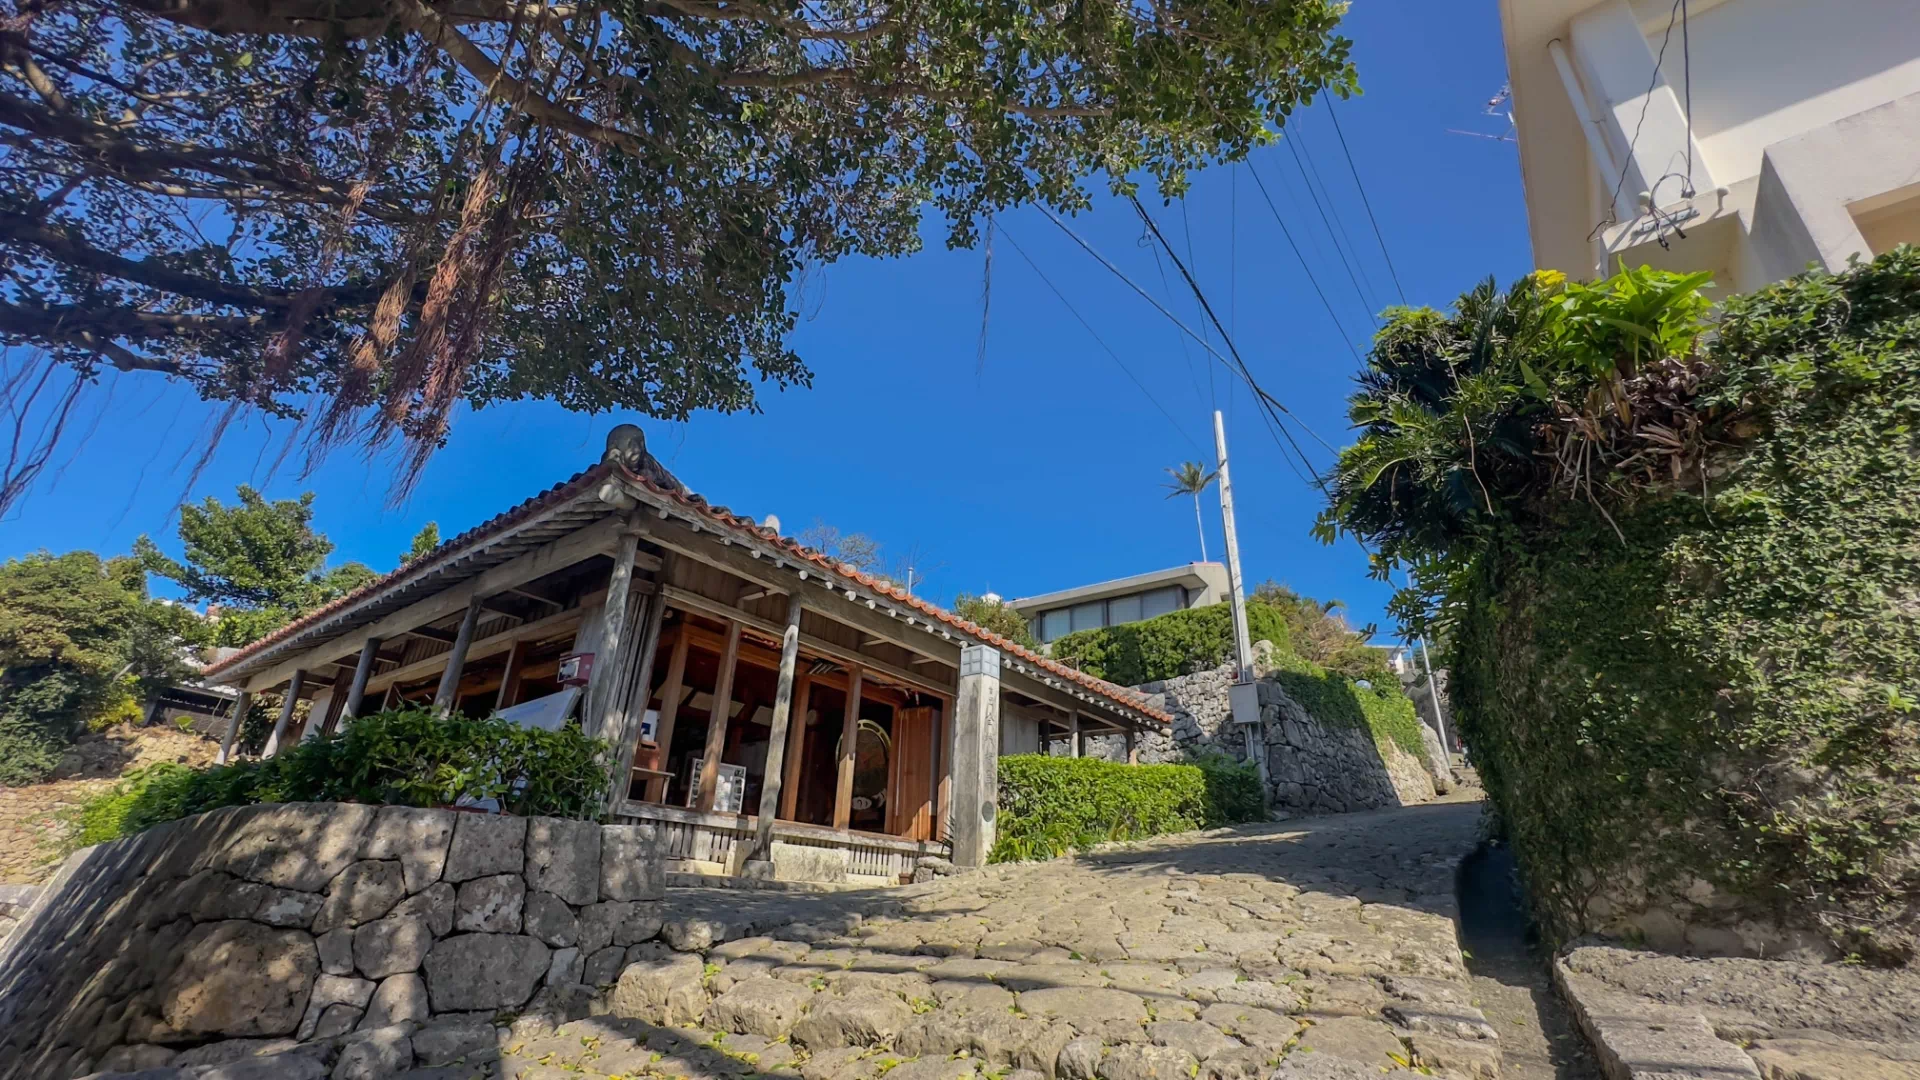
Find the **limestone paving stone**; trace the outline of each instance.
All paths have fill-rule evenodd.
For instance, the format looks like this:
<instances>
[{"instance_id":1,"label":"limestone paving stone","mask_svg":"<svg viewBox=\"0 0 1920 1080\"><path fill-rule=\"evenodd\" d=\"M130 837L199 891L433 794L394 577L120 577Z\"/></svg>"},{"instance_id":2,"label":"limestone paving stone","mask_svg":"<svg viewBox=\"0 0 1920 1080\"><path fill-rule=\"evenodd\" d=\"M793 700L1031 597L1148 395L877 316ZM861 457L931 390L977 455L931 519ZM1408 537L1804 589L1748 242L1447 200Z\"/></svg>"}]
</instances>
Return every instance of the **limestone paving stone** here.
<instances>
[{"instance_id":1,"label":"limestone paving stone","mask_svg":"<svg viewBox=\"0 0 1920 1080\"><path fill-rule=\"evenodd\" d=\"M444 868L457 814L451 811L399 806L382 806L378 811L358 853L361 859L396 860L402 865L406 890L410 894L419 892L438 881Z\"/></svg>"},{"instance_id":2,"label":"limestone paving stone","mask_svg":"<svg viewBox=\"0 0 1920 1080\"><path fill-rule=\"evenodd\" d=\"M1135 994L1108 988L1067 987L1036 990L1019 995L1019 1007L1030 1015L1053 1018L1077 1025L1115 1020L1138 1023L1148 1020L1148 1010L1145 1002Z\"/></svg>"},{"instance_id":3,"label":"limestone paving stone","mask_svg":"<svg viewBox=\"0 0 1920 1080\"><path fill-rule=\"evenodd\" d=\"M709 999L704 984L704 965L700 957L683 953L664 960L629 964L621 973L611 998L611 1011L615 1016L631 1017L662 1025L675 1025L694 1021L704 1014Z\"/></svg>"},{"instance_id":4,"label":"limestone paving stone","mask_svg":"<svg viewBox=\"0 0 1920 1080\"><path fill-rule=\"evenodd\" d=\"M1146 1025L1146 1035L1154 1044L1183 1050L1199 1061L1205 1061L1218 1053L1240 1047L1242 1044L1210 1025L1200 1021L1154 1021Z\"/></svg>"},{"instance_id":5,"label":"limestone paving stone","mask_svg":"<svg viewBox=\"0 0 1920 1080\"><path fill-rule=\"evenodd\" d=\"M501 874L519 874L523 872L528 819L504 815L464 813L455 815L456 820L441 879L455 885L475 878Z\"/></svg>"},{"instance_id":6,"label":"limestone paving stone","mask_svg":"<svg viewBox=\"0 0 1920 1080\"><path fill-rule=\"evenodd\" d=\"M1354 1017L1334 1017L1319 1021L1302 1031L1298 1037L1298 1049L1340 1058L1378 1068L1393 1067L1397 1058L1404 1061L1408 1050L1391 1028L1378 1021Z\"/></svg>"},{"instance_id":7,"label":"limestone paving stone","mask_svg":"<svg viewBox=\"0 0 1920 1080\"><path fill-rule=\"evenodd\" d=\"M402 866L396 861L363 860L351 864L330 882L324 904L312 920L312 928L318 934L341 926L354 927L384 916L406 895Z\"/></svg>"},{"instance_id":8,"label":"limestone paving stone","mask_svg":"<svg viewBox=\"0 0 1920 1080\"><path fill-rule=\"evenodd\" d=\"M1389 1022L1414 1032L1426 1032L1457 1039L1492 1040L1497 1039L1497 1034L1481 1010L1470 1005L1444 1004L1425 1005L1408 1003L1386 1005L1382 1014Z\"/></svg>"},{"instance_id":9,"label":"limestone paving stone","mask_svg":"<svg viewBox=\"0 0 1920 1080\"><path fill-rule=\"evenodd\" d=\"M1174 1047L1150 1044L1129 1044L1110 1048L1100 1063L1099 1076L1106 1080L1187 1080L1198 1074L1198 1061L1187 1051Z\"/></svg>"},{"instance_id":10,"label":"limestone paving stone","mask_svg":"<svg viewBox=\"0 0 1920 1080\"><path fill-rule=\"evenodd\" d=\"M824 996L814 1000L806 1016L793 1026L791 1033L794 1040L811 1049L827 1049L850 1046L875 1046L890 1043L914 1018L913 1010L897 996L873 990L861 990L840 997Z\"/></svg>"},{"instance_id":11,"label":"limestone paving stone","mask_svg":"<svg viewBox=\"0 0 1920 1080\"><path fill-rule=\"evenodd\" d=\"M1422 1074L1406 1068L1380 1068L1345 1059L1321 1054L1296 1052L1283 1057L1268 1080L1423 1080Z\"/></svg>"},{"instance_id":12,"label":"limestone paving stone","mask_svg":"<svg viewBox=\"0 0 1920 1080\"><path fill-rule=\"evenodd\" d=\"M708 1025L717 1029L779 1038L787 1036L804 1013L815 995L803 986L766 977L758 977L741 982L713 999L705 1013Z\"/></svg>"},{"instance_id":13,"label":"limestone paving stone","mask_svg":"<svg viewBox=\"0 0 1920 1080\"><path fill-rule=\"evenodd\" d=\"M520 874L498 874L466 880L459 885L456 896L454 927L455 931L505 934L516 934L521 930L526 891L525 883Z\"/></svg>"},{"instance_id":14,"label":"limestone paving stone","mask_svg":"<svg viewBox=\"0 0 1920 1080\"><path fill-rule=\"evenodd\" d=\"M843 1047L812 1053L800 1067L800 1073L804 1080L867 1080L877 1071L878 1063L864 1047Z\"/></svg>"},{"instance_id":15,"label":"limestone paving stone","mask_svg":"<svg viewBox=\"0 0 1920 1080\"><path fill-rule=\"evenodd\" d=\"M1215 1054L1203 1062L1199 1075L1209 1080L1266 1080L1270 1055L1266 1052L1252 1047L1238 1046Z\"/></svg>"},{"instance_id":16,"label":"limestone paving stone","mask_svg":"<svg viewBox=\"0 0 1920 1080\"><path fill-rule=\"evenodd\" d=\"M1251 1046L1276 1055L1291 1044L1303 1027L1301 1022L1291 1017L1263 1009L1222 1003L1208 1006L1200 1015L1201 1020L1240 1039Z\"/></svg>"},{"instance_id":17,"label":"limestone paving stone","mask_svg":"<svg viewBox=\"0 0 1920 1080\"><path fill-rule=\"evenodd\" d=\"M1423 1032L1415 1032L1409 1038L1415 1064L1438 1070L1445 1070L1473 1080L1498 1080L1501 1059L1498 1044L1480 1039L1459 1039ZM1833 1080L1847 1080L1837 1077Z\"/></svg>"}]
</instances>

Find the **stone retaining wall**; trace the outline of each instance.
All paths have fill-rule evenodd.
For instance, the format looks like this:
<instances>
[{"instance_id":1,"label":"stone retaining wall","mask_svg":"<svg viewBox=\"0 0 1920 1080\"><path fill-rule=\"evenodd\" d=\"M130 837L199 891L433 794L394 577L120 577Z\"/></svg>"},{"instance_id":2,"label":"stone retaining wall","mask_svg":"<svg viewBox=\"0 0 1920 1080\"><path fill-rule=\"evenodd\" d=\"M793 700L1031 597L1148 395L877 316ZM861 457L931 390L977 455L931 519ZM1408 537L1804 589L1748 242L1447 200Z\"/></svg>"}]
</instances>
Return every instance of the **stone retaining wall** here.
<instances>
[{"instance_id":1,"label":"stone retaining wall","mask_svg":"<svg viewBox=\"0 0 1920 1080\"><path fill-rule=\"evenodd\" d=\"M0 947L0 1080L60 1078L160 1064L186 1051L216 1058L227 1040L324 1039L458 1014L491 1017L617 979L628 948L660 934L664 863L652 827L345 804L290 804L231 808L176 822L73 854Z\"/></svg>"},{"instance_id":2,"label":"stone retaining wall","mask_svg":"<svg viewBox=\"0 0 1920 1080\"><path fill-rule=\"evenodd\" d=\"M1323 723L1294 700L1279 683L1263 677L1258 685L1271 807L1297 813L1335 813L1428 802L1436 796L1435 780L1428 766L1390 743L1382 749L1367 730ZM1172 736L1148 735L1139 741L1140 760L1149 763L1185 760L1190 755L1216 751L1243 762L1247 758L1244 734L1232 724L1228 688L1233 680L1232 664L1214 669L1136 687L1174 717ZM1096 752L1115 761L1125 757L1120 739L1101 739ZM1265 650L1256 646L1256 673L1260 673Z\"/></svg>"}]
</instances>

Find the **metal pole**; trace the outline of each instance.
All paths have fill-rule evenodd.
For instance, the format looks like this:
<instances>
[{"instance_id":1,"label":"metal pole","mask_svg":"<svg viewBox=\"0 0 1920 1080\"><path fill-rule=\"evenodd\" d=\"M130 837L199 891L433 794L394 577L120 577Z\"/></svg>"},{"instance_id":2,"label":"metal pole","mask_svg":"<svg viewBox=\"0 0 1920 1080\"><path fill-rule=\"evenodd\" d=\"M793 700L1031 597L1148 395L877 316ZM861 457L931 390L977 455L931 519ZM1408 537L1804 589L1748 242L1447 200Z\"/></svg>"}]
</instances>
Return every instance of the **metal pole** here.
<instances>
[{"instance_id":1,"label":"metal pole","mask_svg":"<svg viewBox=\"0 0 1920 1080\"><path fill-rule=\"evenodd\" d=\"M1253 659L1247 619L1228 464L1228 458L1222 413L1214 411L1214 429L1217 459L1217 478L1224 524L1224 534L1228 565L1231 609L1234 627L1237 669L1235 682L1244 683L1252 680Z\"/></svg>"},{"instance_id":2,"label":"metal pole","mask_svg":"<svg viewBox=\"0 0 1920 1080\"><path fill-rule=\"evenodd\" d=\"M1448 739L1444 714L1440 704L1438 685L1434 677L1425 640L1416 637L1415 640L1418 645L1429 686L1429 693L1438 727L1438 731L1444 751L1451 754L1452 750Z\"/></svg>"}]
</instances>

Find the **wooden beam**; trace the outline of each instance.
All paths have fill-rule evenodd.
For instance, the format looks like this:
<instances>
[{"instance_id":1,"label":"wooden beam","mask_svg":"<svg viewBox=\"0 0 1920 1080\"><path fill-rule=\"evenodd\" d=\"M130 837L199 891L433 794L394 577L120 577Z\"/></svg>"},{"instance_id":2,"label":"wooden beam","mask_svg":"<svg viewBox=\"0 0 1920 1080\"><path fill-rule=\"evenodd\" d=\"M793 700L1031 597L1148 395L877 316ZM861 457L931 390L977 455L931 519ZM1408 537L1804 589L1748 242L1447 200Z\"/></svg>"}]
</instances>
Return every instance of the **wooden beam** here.
<instances>
[{"instance_id":1,"label":"wooden beam","mask_svg":"<svg viewBox=\"0 0 1920 1080\"><path fill-rule=\"evenodd\" d=\"M778 817L785 776L785 763L794 694L799 645L799 629L803 607L796 596L788 598L788 618L782 641L768 744L754 845L749 855L749 861L770 861L774 821Z\"/></svg>"},{"instance_id":2,"label":"wooden beam","mask_svg":"<svg viewBox=\"0 0 1920 1080\"><path fill-rule=\"evenodd\" d=\"M450 713L457 707L458 688L483 605L483 599L476 596L470 603L462 619L451 651L447 654L445 666L433 702L435 712Z\"/></svg>"},{"instance_id":3,"label":"wooden beam","mask_svg":"<svg viewBox=\"0 0 1920 1080\"><path fill-rule=\"evenodd\" d=\"M647 602L645 620L637 646L636 660L631 680L615 692L623 695L611 717L617 717L617 725L610 733L614 749L608 810L629 796L632 780L631 768L636 764L643 718L651 698L651 682L666 605L664 598L656 597Z\"/></svg>"},{"instance_id":4,"label":"wooden beam","mask_svg":"<svg viewBox=\"0 0 1920 1080\"><path fill-rule=\"evenodd\" d=\"M721 658L705 742L702 771L699 775L695 809L712 812L716 799L720 759L724 751L726 732L731 718L732 692L739 654L741 624L737 621L728 621L726 646Z\"/></svg>"},{"instance_id":5,"label":"wooden beam","mask_svg":"<svg viewBox=\"0 0 1920 1080\"><path fill-rule=\"evenodd\" d=\"M368 638L359 656L341 715L345 719L349 720L359 717L369 679L373 672L374 662L382 642L376 638Z\"/></svg>"},{"instance_id":6,"label":"wooden beam","mask_svg":"<svg viewBox=\"0 0 1920 1080\"><path fill-rule=\"evenodd\" d=\"M670 658L666 679L662 689L663 706L656 734L656 741L661 750L661 763L665 765L670 755L680 701L683 694L685 669L690 643L689 637L683 632L676 636ZM645 794L647 801L658 803L664 802L666 798L667 778L649 779Z\"/></svg>"},{"instance_id":7,"label":"wooden beam","mask_svg":"<svg viewBox=\"0 0 1920 1080\"><path fill-rule=\"evenodd\" d=\"M293 673L284 691L282 707L273 729L263 750L263 757L271 757L276 754L288 728L307 675L306 671L297 669Z\"/></svg>"},{"instance_id":8,"label":"wooden beam","mask_svg":"<svg viewBox=\"0 0 1920 1080\"><path fill-rule=\"evenodd\" d=\"M518 703L518 695L525 677L524 670L527 656L533 642L527 638L520 638L512 643L509 649L494 707L495 713Z\"/></svg>"},{"instance_id":9,"label":"wooden beam","mask_svg":"<svg viewBox=\"0 0 1920 1080\"><path fill-rule=\"evenodd\" d=\"M550 606L557 610L564 610L565 606L562 602L553 599L533 592L523 588L513 587L501 590L502 593L514 595Z\"/></svg>"},{"instance_id":10,"label":"wooden beam","mask_svg":"<svg viewBox=\"0 0 1920 1080\"><path fill-rule=\"evenodd\" d=\"M422 626L407 630L401 632L403 636L413 636L448 644L453 643L457 638L457 632L443 630L426 626Z\"/></svg>"},{"instance_id":11,"label":"wooden beam","mask_svg":"<svg viewBox=\"0 0 1920 1080\"><path fill-rule=\"evenodd\" d=\"M790 720L787 747L784 763L786 774L783 778L778 816L789 821L796 817L800 783L803 775L806 740L805 736L814 676L803 672L798 676L792 709L797 721Z\"/></svg>"},{"instance_id":12,"label":"wooden beam","mask_svg":"<svg viewBox=\"0 0 1920 1080\"><path fill-rule=\"evenodd\" d=\"M939 695L952 696L954 684L942 684L927 673L915 672L803 632L800 643L807 651L847 665L857 665L905 685ZM784 626L696 593L673 586L663 586L663 594L671 605L726 620L736 621L776 638L784 632Z\"/></svg>"},{"instance_id":13,"label":"wooden beam","mask_svg":"<svg viewBox=\"0 0 1920 1080\"><path fill-rule=\"evenodd\" d=\"M308 669L358 652L367 637L392 638L466 609L476 597L483 597L531 581L605 552L616 540L623 523L619 518L607 518L570 533L516 558L383 617L369 625L308 649L264 670L245 677L244 688L256 692L269 689L288 679L295 668ZM648 555L643 559L648 570L658 569L658 558ZM237 681L215 676L215 683L232 684Z\"/></svg>"},{"instance_id":14,"label":"wooden beam","mask_svg":"<svg viewBox=\"0 0 1920 1080\"><path fill-rule=\"evenodd\" d=\"M532 622L524 623L471 643L468 652L469 662L509 651L517 641L531 641L566 630L578 624L585 614L581 609L572 609ZM370 677L368 692L380 692L398 683L408 682L441 671L448 654L442 653L402 667L395 668Z\"/></svg>"},{"instance_id":15,"label":"wooden beam","mask_svg":"<svg viewBox=\"0 0 1920 1080\"><path fill-rule=\"evenodd\" d=\"M836 787L833 814L833 828L845 830L850 827L851 803L857 752L858 718L861 696L862 671L857 667L850 669L837 765Z\"/></svg>"},{"instance_id":16,"label":"wooden beam","mask_svg":"<svg viewBox=\"0 0 1920 1080\"><path fill-rule=\"evenodd\" d=\"M600 616L601 624L599 652L588 690L582 730L589 736L601 737L607 729L608 716L619 687L628 673L633 651L628 634L629 603L635 562L638 552L639 533L630 529L622 531Z\"/></svg>"}]
</instances>

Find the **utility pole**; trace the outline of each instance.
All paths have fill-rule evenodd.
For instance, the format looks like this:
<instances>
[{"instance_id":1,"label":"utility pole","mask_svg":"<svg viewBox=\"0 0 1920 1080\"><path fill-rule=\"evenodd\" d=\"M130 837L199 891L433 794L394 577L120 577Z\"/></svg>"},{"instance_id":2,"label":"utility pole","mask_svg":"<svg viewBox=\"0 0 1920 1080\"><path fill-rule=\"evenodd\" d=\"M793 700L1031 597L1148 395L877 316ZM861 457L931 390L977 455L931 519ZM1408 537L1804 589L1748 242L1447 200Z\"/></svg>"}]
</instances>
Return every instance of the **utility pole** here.
<instances>
[{"instance_id":1,"label":"utility pole","mask_svg":"<svg viewBox=\"0 0 1920 1080\"><path fill-rule=\"evenodd\" d=\"M1216 409L1213 417L1217 460L1217 479L1224 522L1224 535L1228 566L1231 611L1235 638L1236 660L1236 684L1252 682L1253 659L1247 619L1229 472L1228 458L1222 413Z\"/></svg>"},{"instance_id":2,"label":"utility pole","mask_svg":"<svg viewBox=\"0 0 1920 1080\"><path fill-rule=\"evenodd\" d=\"M1255 764L1260 786L1263 808L1269 805L1269 782L1264 728L1258 698L1258 686L1254 683L1252 647L1247 619L1222 412L1215 410L1214 417L1217 469L1229 578L1230 604L1235 640L1236 670L1234 683L1229 689L1231 720L1242 728L1247 758Z\"/></svg>"},{"instance_id":3,"label":"utility pole","mask_svg":"<svg viewBox=\"0 0 1920 1080\"><path fill-rule=\"evenodd\" d=\"M1429 686L1429 692L1438 729L1444 752L1450 755L1452 751L1449 743L1444 715L1440 702L1438 686L1430 663L1428 646L1424 638L1416 638Z\"/></svg>"}]
</instances>

